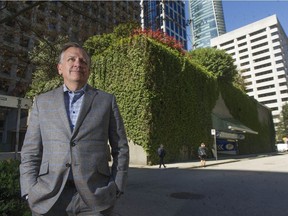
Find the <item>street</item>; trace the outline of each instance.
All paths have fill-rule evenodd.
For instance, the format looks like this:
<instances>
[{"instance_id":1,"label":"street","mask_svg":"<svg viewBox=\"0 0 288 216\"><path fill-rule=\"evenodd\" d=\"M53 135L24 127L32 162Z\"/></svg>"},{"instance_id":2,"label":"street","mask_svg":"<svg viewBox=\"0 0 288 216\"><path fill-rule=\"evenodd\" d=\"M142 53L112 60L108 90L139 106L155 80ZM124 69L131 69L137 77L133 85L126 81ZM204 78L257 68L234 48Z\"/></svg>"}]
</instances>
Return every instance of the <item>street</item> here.
<instances>
[{"instance_id":1,"label":"street","mask_svg":"<svg viewBox=\"0 0 288 216\"><path fill-rule=\"evenodd\" d=\"M212 165L212 161L207 161L207 167L203 169L194 165L200 162L191 162L189 168L189 163L177 164L178 165L168 164L166 169L160 169L156 166L132 167L130 168L128 185L124 195L120 199L117 204L115 210L115 216L191 216L196 215L207 216L211 215L216 216L241 216L245 215L250 216L286 216L288 213L287 203L288 193L287 180L288 182L288 154L281 154L277 155L244 158L225 163L221 163Z\"/></svg>"}]
</instances>

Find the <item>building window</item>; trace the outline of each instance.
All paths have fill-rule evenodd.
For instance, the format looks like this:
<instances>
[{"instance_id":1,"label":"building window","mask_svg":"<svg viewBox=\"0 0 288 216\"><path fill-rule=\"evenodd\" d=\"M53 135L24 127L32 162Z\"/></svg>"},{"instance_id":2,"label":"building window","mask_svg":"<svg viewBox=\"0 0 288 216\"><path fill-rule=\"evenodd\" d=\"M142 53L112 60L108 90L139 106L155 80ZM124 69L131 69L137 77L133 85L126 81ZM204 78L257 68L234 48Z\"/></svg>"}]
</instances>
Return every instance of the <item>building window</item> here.
<instances>
[{"instance_id":1,"label":"building window","mask_svg":"<svg viewBox=\"0 0 288 216\"><path fill-rule=\"evenodd\" d=\"M283 71L284 69L284 67L279 67L281 68L277 68L277 71Z\"/></svg>"},{"instance_id":2,"label":"building window","mask_svg":"<svg viewBox=\"0 0 288 216\"><path fill-rule=\"evenodd\" d=\"M230 44L234 42L234 40L232 40L227 42L226 42L222 44L220 44L220 47L222 47Z\"/></svg>"},{"instance_id":3,"label":"building window","mask_svg":"<svg viewBox=\"0 0 288 216\"><path fill-rule=\"evenodd\" d=\"M254 68L255 70L258 69L266 67L271 66L271 63L267 63L262 65L256 66Z\"/></svg>"},{"instance_id":4,"label":"building window","mask_svg":"<svg viewBox=\"0 0 288 216\"><path fill-rule=\"evenodd\" d=\"M266 31L266 28L259 30L249 34L251 36L253 36L261 33Z\"/></svg>"},{"instance_id":5,"label":"building window","mask_svg":"<svg viewBox=\"0 0 288 216\"><path fill-rule=\"evenodd\" d=\"M247 69L243 69L242 68L241 73L249 72L250 70L250 68L245 68Z\"/></svg>"},{"instance_id":6,"label":"building window","mask_svg":"<svg viewBox=\"0 0 288 216\"><path fill-rule=\"evenodd\" d=\"M239 50L239 53L247 52L248 51L247 47L246 49Z\"/></svg>"},{"instance_id":7,"label":"building window","mask_svg":"<svg viewBox=\"0 0 288 216\"><path fill-rule=\"evenodd\" d=\"M253 43L260 40L265 39L268 37L265 35L258 38L254 38L256 39L251 40L251 43Z\"/></svg>"},{"instance_id":8,"label":"building window","mask_svg":"<svg viewBox=\"0 0 288 216\"><path fill-rule=\"evenodd\" d=\"M253 92L253 89L246 89L246 91L247 93L252 92Z\"/></svg>"},{"instance_id":9,"label":"building window","mask_svg":"<svg viewBox=\"0 0 288 216\"><path fill-rule=\"evenodd\" d=\"M274 107L270 108L272 111L277 111L278 109L278 107Z\"/></svg>"},{"instance_id":10,"label":"building window","mask_svg":"<svg viewBox=\"0 0 288 216\"><path fill-rule=\"evenodd\" d=\"M286 74L283 74L278 76L279 79L287 77L284 75Z\"/></svg>"},{"instance_id":11,"label":"building window","mask_svg":"<svg viewBox=\"0 0 288 216\"><path fill-rule=\"evenodd\" d=\"M254 60L255 64L257 62L263 61L271 58L269 57L271 56L267 56L265 57L259 58Z\"/></svg>"},{"instance_id":12,"label":"building window","mask_svg":"<svg viewBox=\"0 0 288 216\"><path fill-rule=\"evenodd\" d=\"M272 73L274 71L270 70L266 70L268 71L259 72L261 73L256 73L255 76L260 76Z\"/></svg>"},{"instance_id":13,"label":"building window","mask_svg":"<svg viewBox=\"0 0 288 216\"><path fill-rule=\"evenodd\" d=\"M226 50L227 51L235 49L233 48L235 47L230 47L224 50Z\"/></svg>"},{"instance_id":14,"label":"building window","mask_svg":"<svg viewBox=\"0 0 288 216\"><path fill-rule=\"evenodd\" d=\"M276 95L276 92L268 92L270 93L260 94L258 96L259 98L264 97L266 97Z\"/></svg>"},{"instance_id":15,"label":"building window","mask_svg":"<svg viewBox=\"0 0 288 216\"><path fill-rule=\"evenodd\" d=\"M269 77L271 78L259 79L261 80L256 80L256 83L261 83L271 81L273 81L273 77Z\"/></svg>"},{"instance_id":16,"label":"building window","mask_svg":"<svg viewBox=\"0 0 288 216\"><path fill-rule=\"evenodd\" d=\"M251 47L253 49L254 49L268 45L268 42L265 42Z\"/></svg>"},{"instance_id":17,"label":"building window","mask_svg":"<svg viewBox=\"0 0 288 216\"><path fill-rule=\"evenodd\" d=\"M249 57L248 55L243 55L245 56L241 56L240 59L240 60L245 59Z\"/></svg>"},{"instance_id":18,"label":"building window","mask_svg":"<svg viewBox=\"0 0 288 216\"><path fill-rule=\"evenodd\" d=\"M258 91L268 89L274 88L276 86L273 84L271 85L258 87L257 89Z\"/></svg>"},{"instance_id":19,"label":"building window","mask_svg":"<svg viewBox=\"0 0 288 216\"><path fill-rule=\"evenodd\" d=\"M281 90L280 93L283 94L288 93L288 90Z\"/></svg>"},{"instance_id":20,"label":"building window","mask_svg":"<svg viewBox=\"0 0 288 216\"><path fill-rule=\"evenodd\" d=\"M267 105L265 104L277 103L277 100L270 100L268 101L264 101L260 103Z\"/></svg>"},{"instance_id":21,"label":"building window","mask_svg":"<svg viewBox=\"0 0 288 216\"><path fill-rule=\"evenodd\" d=\"M241 63L240 66L250 65L249 64L249 62L243 62L245 63Z\"/></svg>"},{"instance_id":22,"label":"building window","mask_svg":"<svg viewBox=\"0 0 288 216\"><path fill-rule=\"evenodd\" d=\"M245 79L247 79L251 78L251 75L246 75L248 76L241 76Z\"/></svg>"},{"instance_id":23,"label":"building window","mask_svg":"<svg viewBox=\"0 0 288 216\"><path fill-rule=\"evenodd\" d=\"M246 38L246 35L238 38L237 39L238 41L242 40Z\"/></svg>"},{"instance_id":24,"label":"building window","mask_svg":"<svg viewBox=\"0 0 288 216\"><path fill-rule=\"evenodd\" d=\"M261 54L269 52L269 49L265 49L254 53L252 53L252 56L260 55Z\"/></svg>"},{"instance_id":25,"label":"building window","mask_svg":"<svg viewBox=\"0 0 288 216\"><path fill-rule=\"evenodd\" d=\"M246 43L248 42L243 42L245 43L238 44L238 47L240 47L248 44Z\"/></svg>"},{"instance_id":26,"label":"building window","mask_svg":"<svg viewBox=\"0 0 288 216\"><path fill-rule=\"evenodd\" d=\"M273 39L272 42L273 43L279 42L280 41L278 37L277 39Z\"/></svg>"}]
</instances>

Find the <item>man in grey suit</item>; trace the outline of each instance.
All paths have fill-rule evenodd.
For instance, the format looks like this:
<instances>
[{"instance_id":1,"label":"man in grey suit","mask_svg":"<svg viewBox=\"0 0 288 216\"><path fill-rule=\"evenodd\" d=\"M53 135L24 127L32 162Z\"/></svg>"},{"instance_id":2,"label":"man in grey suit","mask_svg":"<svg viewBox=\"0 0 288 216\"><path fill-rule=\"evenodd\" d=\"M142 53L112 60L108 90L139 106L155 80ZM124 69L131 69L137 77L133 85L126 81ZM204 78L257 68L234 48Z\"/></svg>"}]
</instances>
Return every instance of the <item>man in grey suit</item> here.
<instances>
[{"instance_id":1,"label":"man in grey suit","mask_svg":"<svg viewBox=\"0 0 288 216\"><path fill-rule=\"evenodd\" d=\"M48 216L81 215L90 216L111 215L116 199L123 193L126 181L129 162L129 149L123 122L114 95L103 92L88 85L87 81L90 73L90 58L83 48L75 43L69 43L64 45L59 58L58 73L64 78L64 85L39 96L35 99L21 153L20 175L21 191L22 196L27 199L33 216L43 215ZM108 167L110 156L112 156L112 167ZM111 155L106 154L111 150Z\"/></svg>"}]
</instances>

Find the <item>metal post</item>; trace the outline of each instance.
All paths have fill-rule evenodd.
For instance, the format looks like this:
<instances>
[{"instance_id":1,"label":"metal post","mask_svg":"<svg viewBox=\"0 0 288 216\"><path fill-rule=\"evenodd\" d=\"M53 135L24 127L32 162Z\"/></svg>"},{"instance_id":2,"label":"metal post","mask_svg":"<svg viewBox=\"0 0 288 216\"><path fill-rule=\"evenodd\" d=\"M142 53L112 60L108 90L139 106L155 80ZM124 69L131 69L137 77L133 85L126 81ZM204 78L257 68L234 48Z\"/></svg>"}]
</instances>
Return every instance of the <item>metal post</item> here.
<instances>
[{"instance_id":1,"label":"metal post","mask_svg":"<svg viewBox=\"0 0 288 216\"><path fill-rule=\"evenodd\" d=\"M217 151L216 137L216 132L214 135L214 142L215 156L216 160L218 160Z\"/></svg>"},{"instance_id":2,"label":"metal post","mask_svg":"<svg viewBox=\"0 0 288 216\"><path fill-rule=\"evenodd\" d=\"M216 160L218 159L217 156L217 152L216 137L216 129L211 129L211 135L213 135L214 141L213 145L214 147L214 152Z\"/></svg>"},{"instance_id":3,"label":"metal post","mask_svg":"<svg viewBox=\"0 0 288 216\"><path fill-rule=\"evenodd\" d=\"M17 121L16 136L15 152L15 159L18 159L18 155L19 141L20 125L21 109L21 100L22 99L18 98L18 106Z\"/></svg>"}]
</instances>

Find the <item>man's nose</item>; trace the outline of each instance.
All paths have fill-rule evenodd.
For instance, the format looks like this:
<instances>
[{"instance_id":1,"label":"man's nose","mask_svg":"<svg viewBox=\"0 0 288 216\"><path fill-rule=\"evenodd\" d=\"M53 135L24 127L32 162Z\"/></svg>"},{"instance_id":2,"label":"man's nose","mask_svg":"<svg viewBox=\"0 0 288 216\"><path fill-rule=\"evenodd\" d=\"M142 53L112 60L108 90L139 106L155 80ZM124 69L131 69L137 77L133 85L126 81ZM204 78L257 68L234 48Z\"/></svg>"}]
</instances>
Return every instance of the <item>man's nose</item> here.
<instances>
[{"instance_id":1,"label":"man's nose","mask_svg":"<svg viewBox=\"0 0 288 216\"><path fill-rule=\"evenodd\" d=\"M81 67L83 64L83 60L79 58L76 58L74 62L74 66L76 66Z\"/></svg>"}]
</instances>

